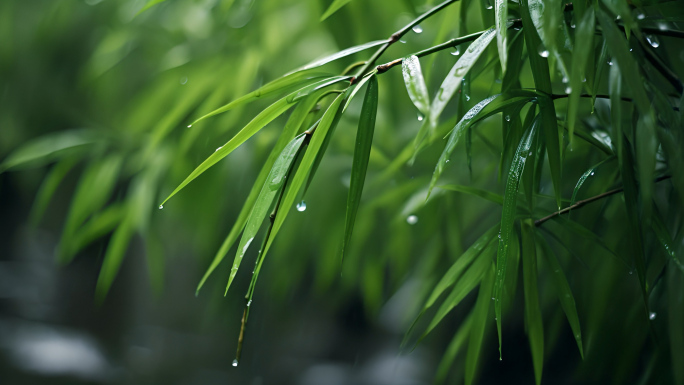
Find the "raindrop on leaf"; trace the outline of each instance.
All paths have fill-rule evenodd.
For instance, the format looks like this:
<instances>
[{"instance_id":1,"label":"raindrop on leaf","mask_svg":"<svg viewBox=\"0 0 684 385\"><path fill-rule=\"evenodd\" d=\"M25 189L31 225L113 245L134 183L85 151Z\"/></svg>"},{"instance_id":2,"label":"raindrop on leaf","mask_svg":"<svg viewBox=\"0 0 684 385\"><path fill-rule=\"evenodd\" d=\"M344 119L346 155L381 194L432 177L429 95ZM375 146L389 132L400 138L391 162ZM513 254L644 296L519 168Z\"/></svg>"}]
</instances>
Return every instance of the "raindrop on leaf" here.
<instances>
[{"instance_id":1,"label":"raindrop on leaf","mask_svg":"<svg viewBox=\"0 0 684 385\"><path fill-rule=\"evenodd\" d=\"M160 210L163 209L163 205L159 205L159 207L158 207Z\"/></svg>"},{"instance_id":2,"label":"raindrop on leaf","mask_svg":"<svg viewBox=\"0 0 684 385\"><path fill-rule=\"evenodd\" d=\"M234 359L232 363L233 368L234 367L237 367L238 365L238 360L236 359Z\"/></svg>"},{"instance_id":3,"label":"raindrop on leaf","mask_svg":"<svg viewBox=\"0 0 684 385\"><path fill-rule=\"evenodd\" d=\"M418 121L423 121L424 119L424 115L422 113L418 112L417 117Z\"/></svg>"},{"instance_id":4,"label":"raindrop on leaf","mask_svg":"<svg viewBox=\"0 0 684 385\"><path fill-rule=\"evenodd\" d=\"M646 38L649 44L654 48L658 48L660 45L660 43L656 36L650 35L646 35Z\"/></svg>"},{"instance_id":5,"label":"raindrop on leaf","mask_svg":"<svg viewBox=\"0 0 684 385\"><path fill-rule=\"evenodd\" d=\"M657 316L655 312L650 312L649 315L649 320L654 320L656 317Z\"/></svg>"},{"instance_id":6,"label":"raindrop on leaf","mask_svg":"<svg viewBox=\"0 0 684 385\"><path fill-rule=\"evenodd\" d=\"M296 207L297 211L302 212L306 210L307 206L305 201L303 199L301 202L296 205Z\"/></svg>"},{"instance_id":7,"label":"raindrop on leaf","mask_svg":"<svg viewBox=\"0 0 684 385\"><path fill-rule=\"evenodd\" d=\"M409 215L406 220L409 225L413 225L417 223L418 221L418 217L415 215Z\"/></svg>"},{"instance_id":8,"label":"raindrop on leaf","mask_svg":"<svg viewBox=\"0 0 684 385\"><path fill-rule=\"evenodd\" d=\"M416 25L412 27L412 29L415 33L419 34L423 32L423 28L419 25Z\"/></svg>"}]
</instances>

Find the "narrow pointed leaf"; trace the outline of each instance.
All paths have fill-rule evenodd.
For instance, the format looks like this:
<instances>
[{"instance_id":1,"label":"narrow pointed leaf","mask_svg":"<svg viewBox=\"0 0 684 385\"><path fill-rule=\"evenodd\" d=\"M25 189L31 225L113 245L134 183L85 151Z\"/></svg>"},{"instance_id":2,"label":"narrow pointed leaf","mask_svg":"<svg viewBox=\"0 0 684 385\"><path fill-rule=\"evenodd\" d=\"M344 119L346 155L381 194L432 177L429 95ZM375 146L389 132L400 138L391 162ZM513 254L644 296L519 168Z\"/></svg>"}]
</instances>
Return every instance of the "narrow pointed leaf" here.
<instances>
[{"instance_id":1,"label":"narrow pointed leaf","mask_svg":"<svg viewBox=\"0 0 684 385\"><path fill-rule=\"evenodd\" d=\"M491 305L491 301L496 269L493 263L490 262L490 266L488 270L485 274L479 289L478 296L472 313L473 321L470 332L467 353L465 360L465 384L468 385L472 384L475 377L486 327L489 323L489 312Z\"/></svg>"},{"instance_id":2,"label":"narrow pointed leaf","mask_svg":"<svg viewBox=\"0 0 684 385\"><path fill-rule=\"evenodd\" d=\"M658 240L664 251L670 258L676 267L684 274L684 264L681 259L676 253L676 247L667 229L659 212L655 211L651 223L652 228Z\"/></svg>"},{"instance_id":3,"label":"narrow pointed leaf","mask_svg":"<svg viewBox=\"0 0 684 385\"><path fill-rule=\"evenodd\" d=\"M240 233L243 229L253 208L254 204L269 173L273 165L285 147L295 136L319 98L320 92L317 92L310 95L295 107L286 124L281 134L258 175L250 192L233 226L213 259L211 264L200 281L196 290L196 295L208 278L224 258L230 248L237 239Z\"/></svg>"},{"instance_id":4,"label":"narrow pointed leaf","mask_svg":"<svg viewBox=\"0 0 684 385\"><path fill-rule=\"evenodd\" d=\"M52 168L44 179L36 195L30 214L30 221L34 226L38 224L48 206L51 199L58 187L69 171L73 169L77 162L76 158L68 158L59 162Z\"/></svg>"},{"instance_id":5,"label":"narrow pointed leaf","mask_svg":"<svg viewBox=\"0 0 684 385\"><path fill-rule=\"evenodd\" d=\"M508 0L495 0L495 18L496 30L497 46L502 69L505 73L507 66L507 34L508 4Z\"/></svg>"},{"instance_id":6,"label":"narrow pointed leaf","mask_svg":"<svg viewBox=\"0 0 684 385\"><path fill-rule=\"evenodd\" d=\"M316 60L292 72L297 72L310 69L316 68L336 60L365 50L371 48L379 46L386 43L386 40L377 40L366 43L348 48L343 50Z\"/></svg>"},{"instance_id":7,"label":"narrow pointed leaf","mask_svg":"<svg viewBox=\"0 0 684 385\"><path fill-rule=\"evenodd\" d=\"M319 21L323 21L329 17L342 7L351 1L352 0L333 0L333 1L328 8L321 17Z\"/></svg>"},{"instance_id":8,"label":"narrow pointed leaf","mask_svg":"<svg viewBox=\"0 0 684 385\"><path fill-rule=\"evenodd\" d=\"M70 130L52 134L46 135L30 141L11 152L0 165L0 173L10 169L24 166L41 165L46 162L51 161L68 151L86 145L94 143L103 137L92 130Z\"/></svg>"},{"instance_id":9,"label":"narrow pointed leaf","mask_svg":"<svg viewBox=\"0 0 684 385\"><path fill-rule=\"evenodd\" d=\"M527 325L527 332L531 349L536 383L538 385L541 383L544 355L544 338L542 316L539 303L539 297L537 279L537 262L534 229L533 223L531 219L527 219L522 222L522 248L524 295L525 299L525 310Z\"/></svg>"},{"instance_id":10,"label":"narrow pointed leaf","mask_svg":"<svg viewBox=\"0 0 684 385\"><path fill-rule=\"evenodd\" d=\"M342 112L345 112L347 108L355 96L358 92L368 80L378 72L375 70L373 70L362 78L362 80L357 83L354 87L354 88L351 92L344 105Z\"/></svg>"},{"instance_id":11,"label":"narrow pointed leaf","mask_svg":"<svg viewBox=\"0 0 684 385\"><path fill-rule=\"evenodd\" d=\"M435 382L442 385L445 381L449 370L452 366L457 354L461 350L468 338L473 322L473 312L471 312L462 323L459 329L455 334L453 338L442 357L435 376Z\"/></svg>"},{"instance_id":12,"label":"narrow pointed leaf","mask_svg":"<svg viewBox=\"0 0 684 385\"><path fill-rule=\"evenodd\" d=\"M367 170L374 132L378 101L378 84L377 79L374 75L369 81L360 116L356 139L351 175L350 186L346 208L345 231L341 254L343 259L348 245L351 240L354 224L360 203Z\"/></svg>"},{"instance_id":13,"label":"narrow pointed leaf","mask_svg":"<svg viewBox=\"0 0 684 385\"><path fill-rule=\"evenodd\" d=\"M165 0L148 0L144 7L137 12L136 16L144 12L154 6L161 3L167 1Z\"/></svg>"},{"instance_id":14,"label":"narrow pointed leaf","mask_svg":"<svg viewBox=\"0 0 684 385\"><path fill-rule=\"evenodd\" d=\"M409 97L420 113L428 117L430 107L429 102L429 97L427 88L418 57L414 55L410 55L402 60L402 72L404 81Z\"/></svg>"},{"instance_id":15,"label":"narrow pointed leaf","mask_svg":"<svg viewBox=\"0 0 684 385\"><path fill-rule=\"evenodd\" d=\"M126 252L131 239L134 233L134 226L131 219L125 219L114 232L108 245L100 272L98 277L95 296L98 303L102 303L108 292L118 272Z\"/></svg>"},{"instance_id":16,"label":"narrow pointed leaf","mask_svg":"<svg viewBox=\"0 0 684 385\"><path fill-rule=\"evenodd\" d=\"M515 213L517 204L519 184L527 157L538 128L540 120L537 118L526 132L519 144L508 175L505 189L504 200L500 231L498 240L497 257L497 273L495 291L495 311L497 322L497 327L499 342L499 351L501 357L501 331L503 291L507 264L506 260L515 218Z\"/></svg>"},{"instance_id":17,"label":"narrow pointed leaf","mask_svg":"<svg viewBox=\"0 0 684 385\"><path fill-rule=\"evenodd\" d=\"M573 191L571 200L570 205L571 207L576 201L577 194L584 183L590 176L593 176L597 169L604 164L616 159L616 156L610 156L597 164L593 166L583 173L579 179Z\"/></svg>"},{"instance_id":18,"label":"narrow pointed leaf","mask_svg":"<svg viewBox=\"0 0 684 385\"><path fill-rule=\"evenodd\" d=\"M262 188L251 212L238 247L224 295L227 293L236 275L242 260L245 254L256 235L264 219L268 215L268 211L289 173L294 160L300 149L306 137L305 134L300 134L286 146L280 155L276 160Z\"/></svg>"},{"instance_id":19,"label":"narrow pointed leaf","mask_svg":"<svg viewBox=\"0 0 684 385\"><path fill-rule=\"evenodd\" d=\"M436 186L441 189L459 192L479 197L486 200L490 201L499 205L503 205L504 198L501 195L493 193L489 191L481 189L462 185L450 184L448 185Z\"/></svg>"},{"instance_id":20,"label":"narrow pointed leaf","mask_svg":"<svg viewBox=\"0 0 684 385\"><path fill-rule=\"evenodd\" d=\"M541 247L551 273L552 281L555 287L557 295L572 331L575 340L581 357L584 358L581 330L579 319L573 294L561 267L553 251L547 242L541 235L537 234L537 239Z\"/></svg>"},{"instance_id":21,"label":"narrow pointed leaf","mask_svg":"<svg viewBox=\"0 0 684 385\"><path fill-rule=\"evenodd\" d=\"M593 50L593 39L595 31L595 18L593 8L590 7L585 13L575 32L575 44L574 48L570 84L571 92L568 101L568 108L567 119L570 143L572 143L578 111L580 96L582 92L582 85L585 74L584 71L591 50Z\"/></svg>"},{"instance_id":22,"label":"narrow pointed leaf","mask_svg":"<svg viewBox=\"0 0 684 385\"><path fill-rule=\"evenodd\" d=\"M483 33L478 39L474 41L462 55L447 75L439 89L438 93L431 105L429 119L432 125L436 125L443 110L461 85L463 77L467 74L497 34L493 27Z\"/></svg>"}]
</instances>

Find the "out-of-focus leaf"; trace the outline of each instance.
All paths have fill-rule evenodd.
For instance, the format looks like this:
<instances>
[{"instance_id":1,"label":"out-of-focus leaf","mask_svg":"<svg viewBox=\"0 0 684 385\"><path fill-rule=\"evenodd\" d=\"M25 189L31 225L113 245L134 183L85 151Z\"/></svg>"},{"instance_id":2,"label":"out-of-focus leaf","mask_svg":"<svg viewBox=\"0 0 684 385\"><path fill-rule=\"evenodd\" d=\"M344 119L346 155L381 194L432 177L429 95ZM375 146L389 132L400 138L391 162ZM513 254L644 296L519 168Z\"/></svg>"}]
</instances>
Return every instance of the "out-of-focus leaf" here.
<instances>
[{"instance_id":1,"label":"out-of-focus leaf","mask_svg":"<svg viewBox=\"0 0 684 385\"><path fill-rule=\"evenodd\" d=\"M462 185L450 184L448 185L436 186L441 189L459 192L479 197L497 204L499 205L503 205L503 196L491 192L486 190L481 189Z\"/></svg>"},{"instance_id":2,"label":"out-of-focus leaf","mask_svg":"<svg viewBox=\"0 0 684 385\"><path fill-rule=\"evenodd\" d=\"M549 97L539 97L540 114L543 128L543 135L548 157L552 182L556 199L557 206L560 210L561 204L561 179L562 167L561 163L562 155L555 110L553 102Z\"/></svg>"},{"instance_id":3,"label":"out-of-focus leaf","mask_svg":"<svg viewBox=\"0 0 684 385\"><path fill-rule=\"evenodd\" d=\"M428 116L430 107L429 97L427 88L418 57L414 55L410 55L402 60L402 72L405 85L409 96L413 103L421 114L424 116Z\"/></svg>"},{"instance_id":4,"label":"out-of-focus leaf","mask_svg":"<svg viewBox=\"0 0 684 385\"><path fill-rule=\"evenodd\" d=\"M669 342L671 354L671 365L674 379L676 384L680 385L684 384L684 365L680 365L684 360L684 326L684 295L684 275L678 273L672 268L668 268L668 312L669 334Z\"/></svg>"},{"instance_id":5,"label":"out-of-focus leaf","mask_svg":"<svg viewBox=\"0 0 684 385\"><path fill-rule=\"evenodd\" d=\"M530 344L535 375L536 385L541 383L544 353L544 336L542 316L539 303L539 297L537 283L537 262L535 240L534 226L531 219L526 219L522 221L522 248L524 295L525 299L525 311L527 326L527 332Z\"/></svg>"},{"instance_id":6,"label":"out-of-focus leaf","mask_svg":"<svg viewBox=\"0 0 684 385\"><path fill-rule=\"evenodd\" d=\"M34 226L38 224L48 206L49 203L57 188L67 174L77 163L77 159L73 158L67 158L57 163L49 172L43 181L38 191L31 210L30 217L30 221Z\"/></svg>"},{"instance_id":7,"label":"out-of-focus leaf","mask_svg":"<svg viewBox=\"0 0 684 385\"><path fill-rule=\"evenodd\" d=\"M604 164L616 159L615 155L610 157L606 158L597 164L593 166L583 173L579 179L573 191L572 197L570 203L571 207L576 201L577 194L584 183L590 176L593 176L597 169Z\"/></svg>"},{"instance_id":8,"label":"out-of-focus leaf","mask_svg":"<svg viewBox=\"0 0 684 385\"><path fill-rule=\"evenodd\" d=\"M631 265L627 261L606 245L602 238L592 231L583 226L577 222L567 219L559 215L552 219L557 222L565 229L569 230L585 240L590 241L606 251L612 256L624 264L629 269Z\"/></svg>"},{"instance_id":9,"label":"out-of-focus leaf","mask_svg":"<svg viewBox=\"0 0 684 385\"><path fill-rule=\"evenodd\" d=\"M538 6L539 2L529 2L529 0L520 0L520 10L527 49L535 85L538 90L550 94L552 91L547 57L549 56L548 50L543 46L538 32L541 32L541 26L537 27L540 22L541 12Z\"/></svg>"},{"instance_id":10,"label":"out-of-focus leaf","mask_svg":"<svg viewBox=\"0 0 684 385\"><path fill-rule=\"evenodd\" d=\"M328 81L331 77L327 74L311 72L298 71L286 75L266 84L258 89L247 94L227 104L204 115L192 122L189 127L203 120L216 115L226 112L235 108L249 103L276 92L285 90L290 87L301 86L307 84L319 84ZM297 95L299 91L297 91L280 100L279 102L285 101L289 101ZM304 86L300 91L306 88Z\"/></svg>"},{"instance_id":11,"label":"out-of-focus leaf","mask_svg":"<svg viewBox=\"0 0 684 385\"><path fill-rule=\"evenodd\" d=\"M652 218L651 226L658 240L664 251L670 258L676 267L680 269L684 274L684 264L676 254L675 245L667 229L659 212L656 209Z\"/></svg>"},{"instance_id":12,"label":"out-of-focus leaf","mask_svg":"<svg viewBox=\"0 0 684 385\"><path fill-rule=\"evenodd\" d=\"M536 97L535 93L527 91L515 91L514 93L506 94L498 94L485 99L478 103L470 110L464 116L458 123L453 130L450 135L445 148L442 153L436 166L430 184L430 192L443 172L444 167L455 148L458 142L468 128L473 124L504 109L504 108L518 104L523 104Z\"/></svg>"},{"instance_id":13,"label":"out-of-focus leaf","mask_svg":"<svg viewBox=\"0 0 684 385\"><path fill-rule=\"evenodd\" d=\"M502 69L505 73L507 66L507 38L508 0L496 0L495 5L495 18L496 30L497 46Z\"/></svg>"},{"instance_id":14,"label":"out-of-focus leaf","mask_svg":"<svg viewBox=\"0 0 684 385\"><path fill-rule=\"evenodd\" d=\"M478 364L486 326L489 324L489 312L491 305L491 300L496 268L490 261L490 266L488 270L485 274L479 289L478 296L472 313L473 323L470 329L468 347L465 362L465 384L468 385L473 383Z\"/></svg>"},{"instance_id":15,"label":"out-of-focus leaf","mask_svg":"<svg viewBox=\"0 0 684 385\"><path fill-rule=\"evenodd\" d=\"M147 264L152 288L155 294L159 297L162 293L164 288L165 265L163 245L159 238L148 233L144 236L145 244L145 251Z\"/></svg>"},{"instance_id":16,"label":"out-of-focus leaf","mask_svg":"<svg viewBox=\"0 0 684 385\"><path fill-rule=\"evenodd\" d=\"M328 8L321 17L319 21L323 21L333 14L342 7L351 1L352 0L333 0L333 1Z\"/></svg>"},{"instance_id":17,"label":"out-of-focus leaf","mask_svg":"<svg viewBox=\"0 0 684 385\"><path fill-rule=\"evenodd\" d=\"M166 1L167 0L148 0L147 2L140 11L137 12L136 16L144 12L150 8L156 5Z\"/></svg>"},{"instance_id":18,"label":"out-of-focus leaf","mask_svg":"<svg viewBox=\"0 0 684 385\"><path fill-rule=\"evenodd\" d=\"M120 204L110 205L99 213L95 215L73 234L66 245L66 249L61 250L62 257L69 260L77 253L92 242L113 230L121 221L124 217L126 212L125 207Z\"/></svg>"},{"instance_id":19,"label":"out-of-focus leaf","mask_svg":"<svg viewBox=\"0 0 684 385\"><path fill-rule=\"evenodd\" d=\"M435 382L438 384L443 384L448 374L449 370L452 366L456 356L465 343L472 327L473 313L472 310L462 323L443 355L438 367L435 377Z\"/></svg>"},{"instance_id":20,"label":"out-of-focus leaf","mask_svg":"<svg viewBox=\"0 0 684 385\"><path fill-rule=\"evenodd\" d=\"M255 237L275 198L283 185L291 169L292 164L302 145L306 137L306 134L300 134L286 146L280 155L276 160L256 200L247 222L235 256L224 296L228 291L236 275L242 260L245 254Z\"/></svg>"},{"instance_id":21,"label":"out-of-focus leaf","mask_svg":"<svg viewBox=\"0 0 684 385\"><path fill-rule=\"evenodd\" d=\"M506 260L515 218L515 211L517 204L519 184L524 166L539 124L539 119L535 119L532 125L527 130L520 142L512 163L506 183L502 216L498 241L497 256L497 271L495 291L495 312L497 320L497 328L499 340L499 349L501 357L501 321L502 316L501 312L503 297L503 290L507 264Z\"/></svg>"},{"instance_id":22,"label":"out-of-focus leaf","mask_svg":"<svg viewBox=\"0 0 684 385\"><path fill-rule=\"evenodd\" d=\"M120 224L114 232L111 238L106 251L101 269L98 278L95 295L97 303L102 303L114 280L118 272L135 229L131 219L127 218Z\"/></svg>"},{"instance_id":23,"label":"out-of-focus leaf","mask_svg":"<svg viewBox=\"0 0 684 385\"><path fill-rule=\"evenodd\" d=\"M463 78L471 69L496 35L495 29L491 28L483 33L478 39L473 42L457 61L445 78L436 96L431 105L429 117L430 122L434 126L438 123L439 117L446 106L460 86Z\"/></svg>"},{"instance_id":24,"label":"out-of-focus leaf","mask_svg":"<svg viewBox=\"0 0 684 385\"><path fill-rule=\"evenodd\" d=\"M346 247L350 243L356 217L361 199L373 138L378 102L378 84L377 79L374 75L369 81L360 116L356 139L351 175L350 186L346 208L345 231L341 254L342 258L344 258Z\"/></svg>"},{"instance_id":25,"label":"out-of-focus leaf","mask_svg":"<svg viewBox=\"0 0 684 385\"><path fill-rule=\"evenodd\" d=\"M572 143L573 139L575 124L577 117L580 96L582 92L582 85L584 77L584 71L590 51L593 50L593 38L595 30L595 18L593 8L589 8L585 13L575 32L575 41L581 44L575 44L572 62L572 69L570 81L571 92L568 101L567 123L568 127L570 142Z\"/></svg>"},{"instance_id":26,"label":"out-of-focus leaf","mask_svg":"<svg viewBox=\"0 0 684 385\"><path fill-rule=\"evenodd\" d=\"M274 163L285 147L296 135L311 110L318 100L321 92L316 92L311 94L296 106L289 118L281 134L264 164L256 179L252 188L231 230L225 239L197 287L196 294L198 294L201 288L211 274L221 262L243 229L253 208L254 204L269 173Z\"/></svg>"},{"instance_id":27,"label":"out-of-focus leaf","mask_svg":"<svg viewBox=\"0 0 684 385\"><path fill-rule=\"evenodd\" d=\"M547 242L541 235L537 234L537 239L542 248L543 254L546 258L554 285L556 289L557 295L572 330L574 338L577 344L581 357L584 358L581 331L579 319L573 294L561 267L553 251Z\"/></svg>"},{"instance_id":28,"label":"out-of-focus leaf","mask_svg":"<svg viewBox=\"0 0 684 385\"><path fill-rule=\"evenodd\" d=\"M42 165L42 162L49 162L70 150L86 145L94 143L103 138L92 130L69 130L43 136L28 142L12 152L0 165L0 173L13 168L34 165Z\"/></svg>"},{"instance_id":29,"label":"out-of-focus leaf","mask_svg":"<svg viewBox=\"0 0 684 385\"><path fill-rule=\"evenodd\" d=\"M385 40L378 40L351 47L343 50L316 60L292 72L294 73L318 67L344 57L384 44L388 41Z\"/></svg>"}]
</instances>

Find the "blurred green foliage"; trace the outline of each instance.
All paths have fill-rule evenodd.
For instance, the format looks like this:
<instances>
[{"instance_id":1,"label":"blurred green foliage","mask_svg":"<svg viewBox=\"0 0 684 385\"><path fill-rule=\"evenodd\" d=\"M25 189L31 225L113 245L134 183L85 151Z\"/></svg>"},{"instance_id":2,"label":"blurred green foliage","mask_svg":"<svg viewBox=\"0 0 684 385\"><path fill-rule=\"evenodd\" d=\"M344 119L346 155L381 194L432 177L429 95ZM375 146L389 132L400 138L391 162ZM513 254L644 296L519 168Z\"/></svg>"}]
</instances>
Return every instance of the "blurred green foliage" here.
<instances>
[{"instance_id":1,"label":"blurred green foliage","mask_svg":"<svg viewBox=\"0 0 684 385\"><path fill-rule=\"evenodd\" d=\"M684 190L682 67L684 9L679 1L448 1L440 5L422 1L214 0L122 1L11 0L0 3L0 154L4 155L0 170L20 179L26 196L35 197L31 221L36 225L62 229L55 260L67 264L94 241L107 243L95 297L104 302L133 238L142 240L154 291L170 286L163 275L170 256L190 252L208 271L201 283L215 281L202 295L218 296L224 283L247 293L243 327L257 286L279 299L292 287L333 302L359 294L370 319L397 292L410 286L414 292L393 317L406 334L405 347L436 334L451 339L435 379L444 382L450 375L472 384L495 360L496 329L502 358L530 351L529 372L542 383L544 361L560 352L577 366L576 381L684 384L683 248ZM530 347L508 344L506 334L525 329ZM335 60L275 79L336 52ZM67 208L54 205L58 191L73 191ZM257 263L251 284L246 282L251 266L236 270L244 258ZM325 92L308 85L329 79ZM343 49L390 37L395 36L348 52ZM255 283L263 265L262 283Z\"/></svg>"}]
</instances>

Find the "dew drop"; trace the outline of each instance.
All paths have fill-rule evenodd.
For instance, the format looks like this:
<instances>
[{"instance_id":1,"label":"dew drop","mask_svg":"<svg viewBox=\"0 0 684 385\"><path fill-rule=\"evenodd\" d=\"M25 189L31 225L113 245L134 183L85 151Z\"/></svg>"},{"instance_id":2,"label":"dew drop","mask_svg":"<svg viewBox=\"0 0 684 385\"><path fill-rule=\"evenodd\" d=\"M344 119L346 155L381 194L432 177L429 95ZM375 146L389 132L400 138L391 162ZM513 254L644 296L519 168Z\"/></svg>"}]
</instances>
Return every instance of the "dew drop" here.
<instances>
[{"instance_id":1,"label":"dew drop","mask_svg":"<svg viewBox=\"0 0 684 385\"><path fill-rule=\"evenodd\" d=\"M631 271L630 269L629 274L632 275L633 273L632 269Z\"/></svg>"},{"instance_id":2,"label":"dew drop","mask_svg":"<svg viewBox=\"0 0 684 385\"><path fill-rule=\"evenodd\" d=\"M576 29L576 25L573 21L573 23L571 23L570 27L574 29L575 27Z\"/></svg>"},{"instance_id":3,"label":"dew drop","mask_svg":"<svg viewBox=\"0 0 684 385\"><path fill-rule=\"evenodd\" d=\"M492 10L493 8L493 7L490 0L486 0L486 4L485 6L487 10Z\"/></svg>"},{"instance_id":4,"label":"dew drop","mask_svg":"<svg viewBox=\"0 0 684 385\"><path fill-rule=\"evenodd\" d=\"M467 102L468 101L470 100L470 96L466 94L465 97Z\"/></svg>"},{"instance_id":5,"label":"dew drop","mask_svg":"<svg viewBox=\"0 0 684 385\"><path fill-rule=\"evenodd\" d=\"M216 152L220 150L223 146L219 147L214 151Z\"/></svg>"},{"instance_id":6,"label":"dew drop","mask_svg":"<svg viewBox=\"0 0 684 385\"><path fill-rule=\"evenodd\" d=\"M445 162L445 163L449 163L450 161L448 158Z\"/></svg>"},{"instance_id":7,"label":"dew drop","mask_svg":"<svg viewBox=\"0 0 684 385\"><path fill-rule=\"evenodd\" d=\"M186 127L190 128L192 127L192 124L191 124Z\"/></svg>"},{"instance_id":8,"label":"dew drop","mask_svg":"<svg viewBox=\"0 0 684 385\"><path fill-rule=\"evenodd\" d=\"M424 119L424 115L422 113L418 112L417 117L418 121L423 121Z\"/></svg>"},{"instance_id":9,"label":"dew drop","mask_svg":"<svg viewBox=\"0 0 684 385\"><path fill-rule=\"evenodd\" d=\"M660 43L656 36L650 35L646 35L646 38L649 44L654 48L658 48L660 45Z\"/></svg>"},{"instance_id":10,"label":"dew drop","mask_svg":"<svg viewBox=\"0 0 684 385\"><path fill-rule=\"evenodd\" d=\"M506 115L505 118L506 121L509 122L511 121L511 119L509 115Z\"/></svg>"},{"instance_id":11,"label":"dew drop","mask_svg":"<svg viewBox=\"0 0 684 385\"><path fill-rule=\"evenodd\" d=\"M562 79L563 84L564 83L568 83L569 81L569 80L565 75Z\"/></svg>"},{"instance_id":12,"label":"dew drop","mask_svg":"<svg viewBox=\"0 0 684 385\"><path fill-rule=\"evenodd\" d=\"M611 66L613 65L612 59L611 61L608 61L608 65Z\"/></svg>"},{"instance_id":13,"label":"dew drop","mask_svg":"<svg viewBox=\"0 0 684 385\"><path fill-rule=\"evenodd\" d=\"M186 77L182 77L180 80L180 84L183 85L187 84L188 80L188 78Z\"/></svg>"},{"instance_id":14,"label":"dew drop","mask_svg":"<svg viewBox=\"0 0 684 385\"><path fill-rule=\"evenodd\" d=\"M565 88L565 92L566 94L570 94L572 92L572 88L569 86Z\"/></svg>"},{"instance_id":15,"label":"dew drop","mask_svg":"<svg viewBox=\"0 0 684 385\"><path fill-rule=\"evenodd\" d=\"M590 174L590 176L592 176L596 173L592 171Z\"/></svg>"},{"instance_id":16,"label":"dew drop","mask_svg":"<svg viewBox=\"0 0 684 385\"><path fill-rule=\"evenodd\" d=\"M656 313L654 312L650 312L649 315L649 320L654 320L656 317Z\"/></svg>"},{"instance_id":17,"label":"dew drop","mask_svg":"<svg viewBox=\"0 0 684 385\"><path fill-rule=\"evenodd\" d=\"M236 359L234 359L232 363L233 368L234 367L237 367L238 365L238 360Z\"/></svg>"},{"instance_id":18,"label":"dew drop","mask_svg":"<svg viewBox=\"0 0 684 385\"><path fill-rule=\"evenodd\" d=\"M159 205L158 209L159 208L161 211L163 209L163 205Z\"/></svg>"},{"instance_id":19,"label":"dew drop","mask_svg":"<svg viewBox=\"0 0 684 385\"><path fill-rule=\"evenodd\" d=\"M548 58L549 56L549 51L545 49L546 48L542 45L540 45L538 51L538 52L541 57Z\"/></svg>"},{"instance_id":20,"label":"dew drop","mask_svg":"<svg viewBox=\"0 0 684 385\"><path fill-rule=\"evenodd\" d=\"M423 32L423 28L419 25L416 25L412 27L412 29L415 33L419 34Z\"/></svg>"},{"instance_id":21,"label":"dew drop","mask_svg":"<svg viewBox=\"0 0 684 385\"><path fill-rule=\"evenodd\" d=\"M664 31L668 29L668 28L667 24L663 23L658 23L658 29L662 31Z\"/></svg>"},{"instance_id":22,"label":"dew drop","mask_svg":"<svg viewBox=\"0 0 684 385\"><path fill-rule=\"evenodd\" d=\"M249 307L251 306L252 300L249 300L246 306Z\"/></svg>"},{"instance_id":23,"label":"dew drop","mask_svg":"<svg viewBox=\"0 0 684 385\"><path fill-rule=\"evenodd\" d=\"M307 206L305 201L303 199L301 202L296 205L296 207L297 211L302 212L306 210Z\"/></svg>"},{"instance_id":24,"label":"dew drop","mask_svg":"<svg viewBox=\"0 0 684 385\"><path fill-rule=\"evenodd\" d=\"M528 154L528 156L532 156L532 152L530 151Z\"/></svg>"},{"instance_id":25,"label":"dew drop","mask_svg":"<svg viewBox=\"0 0 684 385\"><path fill-rule=\"evenodd\" d=\"M451 53L451 55L455 56L459 56L460 54L461 53L459 48L456 48L454 52L453 50Z\"/></svg>"},{"instance_id":26,"label":"dew drop","mask_svg":"<svg viewBox=\"0 0 684 385\"><path fill-rule=\"evenodd\" d=\"M400 43L405 44L406 44L406 41L402 40L399 40Z\"/></svg>"},{"instance_id":27,"label":"dew drop","mask_svg":"<svg viewBox=\"0 0 684 385\"><path fill-rule=\"evenodd\" d=\"M640 12L637 16L638 21L639 20L641 20L645 19L645 14L641 13Z\"/></svg>"},{"instance_id":28,"label":"dew drop","mask_svg":"<svg viewBox=\"0 0 684 385\"><path fill-rule=\"evenodd\" d=\"M413 225L417 223L418 221L418 217L415 215L409 215L406 220L409 225Z\"/></svg>"}]
</instances>

